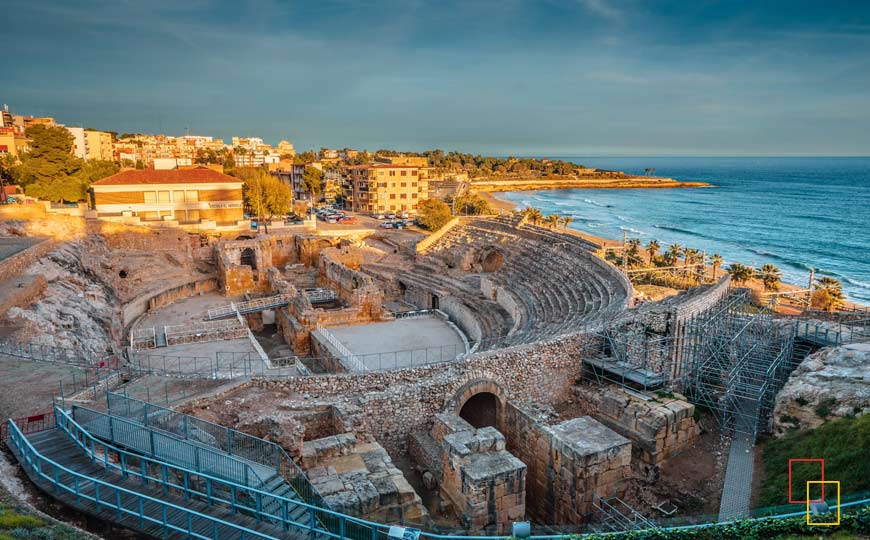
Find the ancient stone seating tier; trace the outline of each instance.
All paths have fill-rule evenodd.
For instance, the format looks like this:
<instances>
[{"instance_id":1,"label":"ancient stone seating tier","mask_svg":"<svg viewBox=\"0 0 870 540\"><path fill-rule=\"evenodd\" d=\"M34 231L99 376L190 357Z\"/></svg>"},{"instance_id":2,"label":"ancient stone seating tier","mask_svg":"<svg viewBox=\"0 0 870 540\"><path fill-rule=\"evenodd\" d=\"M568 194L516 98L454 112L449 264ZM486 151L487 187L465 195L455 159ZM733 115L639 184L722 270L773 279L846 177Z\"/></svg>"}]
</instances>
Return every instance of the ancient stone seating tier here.
<instances>
[{"instance_id":1,"label":"ancient stone seating tier","mask_svg":"<svg viewBox=\"0 0 870 540\"><path fill-rule=\"evenodd\" d=\"M630 284L617 270L594 254L595 244L576 236L524 223L516 215L467 220L449 231L430 248L425 259L412 270L403 274L403 278L437 294L456 297L480 316L483 339L487 348L531 342L594 325L617 315L627 307L631 296ZM497 248L504 256L504 265L486 276L492 283L509 291L519 306L518 320L501 321L508 310L504 309L494 318L479 290L469 290L468 279L451 278L437 263L438 259L455 260L454 254L466 253L471 250L481 253ZM512 326L516 329L508 335Z\"/></svg>"}]
</instances>

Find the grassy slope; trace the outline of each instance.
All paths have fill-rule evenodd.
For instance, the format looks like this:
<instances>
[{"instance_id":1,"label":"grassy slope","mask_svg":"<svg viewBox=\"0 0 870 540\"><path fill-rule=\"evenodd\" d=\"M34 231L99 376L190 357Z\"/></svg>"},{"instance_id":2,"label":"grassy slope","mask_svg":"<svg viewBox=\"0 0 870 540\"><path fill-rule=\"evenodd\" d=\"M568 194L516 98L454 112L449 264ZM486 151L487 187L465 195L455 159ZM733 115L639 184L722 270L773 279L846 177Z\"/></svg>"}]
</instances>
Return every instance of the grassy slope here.
<instances>
[{"instance_id":1,"label":"grassy slope","mask_svg":"<svg viewBox=\"0 0 870 540\"><path fill-rule=\"evenodd\" d=\"M834 420L816 429L794 432L780 439L771 439L765 446L763 456L766 472L766 477L759 496L758 507L787 504L788 459L799 458L825 458L825 480L839 480L842 495L870 490L870 414L859 417ZM813 466L794 466L793 471L793 498L804 499L807 480L818 480L818 469ZM826 490L826 499L834 495Z\"/></svg>"}]
</instances>

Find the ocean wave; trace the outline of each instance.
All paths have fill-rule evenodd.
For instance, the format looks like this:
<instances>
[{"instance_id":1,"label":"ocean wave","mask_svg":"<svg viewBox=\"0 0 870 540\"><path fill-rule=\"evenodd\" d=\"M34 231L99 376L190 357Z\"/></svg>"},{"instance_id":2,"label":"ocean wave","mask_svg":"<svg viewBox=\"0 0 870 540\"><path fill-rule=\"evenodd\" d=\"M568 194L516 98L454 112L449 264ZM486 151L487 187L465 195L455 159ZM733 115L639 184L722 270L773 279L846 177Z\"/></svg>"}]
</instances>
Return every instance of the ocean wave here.
<instances>
[{"instance_id":1,"label":"ocean wave","mask_svg":"<svg viewBox=\"0 0 870 540\"><path fill-rule=\"evenodd\" d=\"M663 230L694 236L701 237L705 237L705 235L689 230L671 226L654 224L653 227Z\"/></svg>"},{"instance_id":2,"label":"ocean wave","mask_svg":"<svg viewBox=\"0 0 870 540\"><path fill-rule=\"evenodd\" d=\"M592 199L584 198L583 201L584 202L588 204L604 208L612 208L612 205L601 203Z\"/></svg>"},{"instance_id":3,"label":"ocean wave","mask_svg":"<svg viewBox=\"0 0 870 540\"><path fill-rule=\"evenodd\" d=\"M867 289L870 290L870 282L867 282L851 278L847 276L843 276L843 281L847 283L863 289Z\"/></svg>"},{"instance_id":4,"label":"ocean wave","mask_svg":"<svg viewBox=\"0 0 870 540\"><path fill-rule=\"evenodd\" d=\"M643 231L630 227L628 227L620 226L619 229L624 231L638 235L646 235L647 233Z\"/></svg>"}]
</instances>

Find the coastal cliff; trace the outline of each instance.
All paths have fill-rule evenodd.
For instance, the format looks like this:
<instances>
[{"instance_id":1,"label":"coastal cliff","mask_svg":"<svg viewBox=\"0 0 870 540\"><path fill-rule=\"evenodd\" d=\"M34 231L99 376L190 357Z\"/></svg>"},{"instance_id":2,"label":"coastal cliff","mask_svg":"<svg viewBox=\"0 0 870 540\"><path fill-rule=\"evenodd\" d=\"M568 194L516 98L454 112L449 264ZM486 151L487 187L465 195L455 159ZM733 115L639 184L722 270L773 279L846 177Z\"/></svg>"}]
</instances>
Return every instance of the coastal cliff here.
<instances>
[{"instance_id":1,"label":"coastal cliff","mask_svg":"<svg viewBox=\"0 0 870 540\"><path fill-rule=\"evenodd\" d=\"M470 188L478 192L498 192L555 189L573 189L577 188L588 189L663 188L695 188L712 187L712 185L704 182L690 182L680 181L669 178L638 176L621 176L615 177L609 176L605 177L530 178L522 179L476 179L471 181Z\"/></svg>"}]
</instances>

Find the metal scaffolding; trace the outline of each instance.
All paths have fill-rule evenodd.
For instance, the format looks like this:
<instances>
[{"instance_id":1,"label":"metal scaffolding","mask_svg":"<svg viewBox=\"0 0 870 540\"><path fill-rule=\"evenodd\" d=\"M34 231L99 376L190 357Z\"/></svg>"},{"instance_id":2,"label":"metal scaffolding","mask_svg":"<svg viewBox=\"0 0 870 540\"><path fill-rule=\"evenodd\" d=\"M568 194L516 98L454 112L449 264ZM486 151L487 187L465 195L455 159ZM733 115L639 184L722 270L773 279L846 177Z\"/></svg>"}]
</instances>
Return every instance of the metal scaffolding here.
<instances>
[{"instance_id":1,"label":"metal scaffolding","mask_svg":"<svg viewBox=\"0 0 870 540\"><path fill-rule=\"evenodd\" d=\"M747 290L733 290L711 309L693 316L685 326L686 332L681 344L685 351L684 390L691 401L714 414L723 429L755 437L758 433L767 431L776 393L781 389L795 365L794 351L795 327L793 322L773 318L770 309L753 307Z\"/></svg>"},{"instance_id":2,"label":"metal scaffolding","mask_svg":"<svg viewBox=\"0 0 870 540\"><path fill-rule=\"evenodd\" d=\"M587 379L603 384L614 383L633 391L675 390L684 393L691 402L715 415L723 430L753 436L767 430L776 394L782 387L802 355L794 347L797 326L794 321L775 319L771 310L757 308L751 304L749 290L736 289L731 291L710 308L696 314L672 328L664 335L652 332L640 322L631 322L603 330L585 342L583 353L584 371Z\"/></svg>"}]
</instances>

